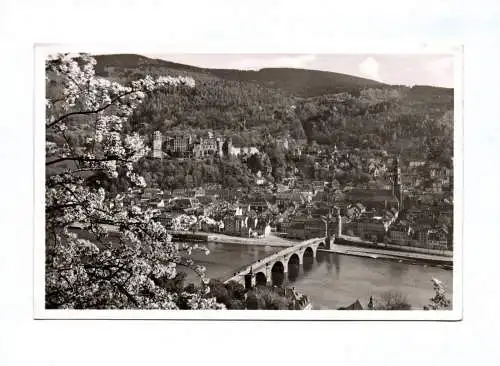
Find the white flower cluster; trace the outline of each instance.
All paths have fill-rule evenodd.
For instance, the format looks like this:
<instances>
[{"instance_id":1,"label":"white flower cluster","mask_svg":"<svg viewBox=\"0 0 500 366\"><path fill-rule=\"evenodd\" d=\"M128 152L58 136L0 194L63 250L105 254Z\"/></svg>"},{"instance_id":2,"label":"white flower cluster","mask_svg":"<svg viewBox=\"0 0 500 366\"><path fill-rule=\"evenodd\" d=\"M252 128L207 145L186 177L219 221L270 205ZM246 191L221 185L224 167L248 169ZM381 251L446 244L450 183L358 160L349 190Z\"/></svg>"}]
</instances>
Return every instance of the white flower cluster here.
<instances>
[{"instance_id":1,"label":"white flower cluster","mask_svg":"<svg viewBox=\"0 0 500 366\"><path fill-rule=\"evenodd\" d=\"M195 82L193 78L189 77L181 77L162 76L157 79L157 83L160 85L165 86L186 86L192 88L196 87L195 86Z\"/></svg>"},{"instance_id":2,"label":"white flower cluster","mask_svg":"<svg viewBox=\"0 0 500 366\"><path fill-rule=\"evenodd\" d=\"M179 253L178 245L172 242L163 225L156 221L151 210L141 210L138 206L124 207L122 197L110 195L106 189L93 186L77 172L83 171L87 174L104 170L112 177L117 177L120 167L126 168L126 176L133 185L146 187L145 179L133 172L133 163L146 154L148 150L139 134L124 135L123 127L137 106L143 101L147 94L159 88L182 87L194 87L194 80L190 78L161 77L155 80L151 76L126 86L95 76L95 59L81 53L76 60L73 55L66 54L50 58L46 65L47 73L57 76L51 80L47 78L49 89L54 81L58 84L59 95L46 101L47 120L46 125L52 136L59 133L60 137L47 142L46 153L52 160L48 164L55 163L62 158L75 161L76 168L48 174L46 185L47 260L46 271L46 305L50 308L95 308L118 309L128 308L149 309L177 309L178 296L157 284L160 278L173 279L177 273L177 262L191 267L200 275L203 290L208 282L205 269ZM84 136L82 146L71 146L73 139L68 139L75 116L83 116L94 123L95 131L92 136ZM193 295L189 302L195 309L221 309L214 299L207 299L203 291ZM76 234L74 227L81 227L87 235L80 237Z\"/></svg>"},{"instance_id":3,"label":"white flower cluster","mask_svg":"<svg viewBox=\"0 0 500 366\"><path fill-rule=\"evenodd\" d=\"M123 143L124 148L131 162L135 162L145 155L146 155L149 149L145 144L143 138L138 135L137 133L133 133L133 134L125 136ZM130 168L128 165L127 168L128 170L132 170L130 164Z\"/></svg>"},{"instance_id":4,"label":"white flower cluster","mask_svg":"<svg viewBox=\"0 0 500 366\"><path fill-rule=\"evenodd\" d=\"M183 297L184 296L188 298L187 302L189 307L194 310L210 310L208 309L217 310L222 310L226 309L225 305L217 302L215 298L205 298L198 294L193 294L183 293Z\"/></svg>"},{"instance_id":5,"label":"white flower cluster","mask_svg":"<svg viewBox=\"0 0 500 366\"><path fill-rule=\"evenodd\" d=\"M165 265L166 264L155 263L152 270L152 274L156 277L158 278L165 277L169 279L171 279L175 277L177 273L176 267L176 263L170 262Z\"/></svg>"},{"instance_id":6,"label":"white flower cluster","mask_svg":"<svg viewBox=\"0 0 500 366\"><path fill-rule=\"evenodd\" d=\"M146 187L147 185L145 179L141 176L135 173L129 172L127 172L127 176L128 176L132 184L139 187Z\"/></svg>"},{"instance_id":7,"label":"white flower cluster","mask_svg":"<svg viewBox=\"0 0 500 366\"><path fill-rule=\"evenodd\" d=\"M56 154L60 150L55 142L47 141L46 144L46 156L50 156Z\"/></svg>"}]
</instances>

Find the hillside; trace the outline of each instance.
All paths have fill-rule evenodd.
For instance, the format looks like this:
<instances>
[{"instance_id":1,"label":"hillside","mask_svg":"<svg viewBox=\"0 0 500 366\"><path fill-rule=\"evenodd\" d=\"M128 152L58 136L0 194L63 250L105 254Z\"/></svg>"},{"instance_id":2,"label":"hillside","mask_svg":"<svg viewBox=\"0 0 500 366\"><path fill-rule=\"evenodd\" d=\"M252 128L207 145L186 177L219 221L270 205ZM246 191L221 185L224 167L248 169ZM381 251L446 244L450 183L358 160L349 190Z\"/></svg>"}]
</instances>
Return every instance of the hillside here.
<instances>
[{"instance_id":1,"label":"hillside","mask_svg":"<svg viewBox=\"0 0 500 366\"><path fill-rule=\"evenodd\" d=\"M129 54L96 56L97 62L96 70L99 75L125 83L147 75L182 75L194 77L197 85L195 90L176 95L166 95L158 93L150 97L133 116L129 128L149 136L155 129L167 133L186 131L201 133L207 130L213 130L232 137L236 145L265 145L271 137L290 133L295 138L306 138L310 142L315 141L320 144L334 144L344 147L359 147L382 148L417 157L425 157L433 150L440 146L444 149L452 150L453 134L453 89L424 86L405 87L382 84L372 80L331 72L285 68L265 68L258 71L207 69Z\"/></svg>"},{"instance_id":2,"label":"hillside","mask_svg":"<svg viewBox=\"0 0 500 366\"><path fill-rule=\"evenodd\" d=\"M168 68L178 70L200 72L201 69L193 66L185 65L171 62L159 59L154 59L139 55L133 54L113 54L111 55L98 55L94 56L97 61L96 69L96 73L102 73L106 67L114 67L126 69L132 69L146 67Z\"/></svg>"}]
</instances>

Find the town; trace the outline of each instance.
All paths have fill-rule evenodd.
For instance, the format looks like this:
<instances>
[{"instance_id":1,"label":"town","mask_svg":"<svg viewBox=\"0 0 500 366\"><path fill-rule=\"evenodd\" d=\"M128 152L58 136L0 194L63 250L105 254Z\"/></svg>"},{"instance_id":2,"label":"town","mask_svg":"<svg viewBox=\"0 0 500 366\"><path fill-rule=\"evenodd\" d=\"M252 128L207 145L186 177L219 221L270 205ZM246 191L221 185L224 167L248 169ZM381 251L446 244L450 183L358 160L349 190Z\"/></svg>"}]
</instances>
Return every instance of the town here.
<instances>
[{"instance_id":1,"label":"town","mask_svg":"<svg viewBox=\"0 0 500 366\"><path fill-rule=\"evenodd\" d=\"M358 302L376 310L443 309L452 306L446 295L453 280L453 89L428 86L388 85L371 80L319 70L283 69L252 73L202 69L134 55L59 55L47 61L46 184L46 300L46 308L223 309L284 309L297 310L359 308ZM101 105L97 110L81 110L81 106Z\"/></svg>"},{"instance_id":2,"label":"town","mask_svg":"<svg viewBox=\"0 0 500 366\"><path fill-rule=\"evenodd\" d=\"M265 178L270 172L256 171L252 184L246 187L226 187L217 183L205 182L197 187L190 183L184 188L166 189L159 187L130 190L125 199L126 203L154 209L158 219L173 233L186 232L220 233L232 236L264 239L271 235L300 240L324 236L327 230L337 238L349 238L360 241L385 243L412 248L423 248L431 250L453 250L453 212L453 169L435 162L414 160L402 162L398 155L391 155L381 150L339 150L335 147L313 146L286 136L275 139L276 145L294 158L298 167L303 162L312 163L313 169L342 174L354 165L361 166L368 178L362 184L342 186L337 179L327 180L303 179L298 168L288 172L280 182L271 182ZM220 159L237 159L244 163L253 157L262 159L265 153L255 146L233 147L231 140L208 131L205 136L180 135L164 136L157 130L151 138L151 152L147 159L194 160L209 157Z\"/></svg>"}]
</instances>

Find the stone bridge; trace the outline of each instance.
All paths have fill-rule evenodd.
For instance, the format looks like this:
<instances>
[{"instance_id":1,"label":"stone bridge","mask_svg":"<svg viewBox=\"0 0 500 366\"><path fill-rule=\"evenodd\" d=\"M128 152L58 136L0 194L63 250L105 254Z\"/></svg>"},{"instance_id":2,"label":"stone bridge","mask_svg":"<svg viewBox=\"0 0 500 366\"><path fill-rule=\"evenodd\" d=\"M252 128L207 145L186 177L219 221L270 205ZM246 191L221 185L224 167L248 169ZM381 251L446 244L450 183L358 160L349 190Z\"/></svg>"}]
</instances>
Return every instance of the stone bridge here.
<instances>
[{"instance_id":1,"label":"stone bridge","mask_svg":"<svg viewBox=\"0 0 500 366\"><path fill-rule=\"evenodd\" d=\"M317 257L318 249L330 247L325 244L329 241L325 238L313 238L305 241L291 247L289 247L251 264L238 271L236 274L224 282L235 281L245 286L245 288L250 288L259 285L271 285L282 286L290 280L294 281L302 271L306 271L312 267L314 261Z\"/></svg>"}]
</instances>

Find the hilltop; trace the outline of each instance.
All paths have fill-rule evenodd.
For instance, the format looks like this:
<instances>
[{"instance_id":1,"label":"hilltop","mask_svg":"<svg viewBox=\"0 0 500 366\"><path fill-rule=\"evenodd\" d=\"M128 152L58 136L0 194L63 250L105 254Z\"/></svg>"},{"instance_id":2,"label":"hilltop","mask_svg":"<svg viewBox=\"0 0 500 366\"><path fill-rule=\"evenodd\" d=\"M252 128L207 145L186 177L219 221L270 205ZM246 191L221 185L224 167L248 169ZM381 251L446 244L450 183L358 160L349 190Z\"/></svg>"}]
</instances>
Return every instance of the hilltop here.
<instances>
[{"instance_id":1,"label":"hilltop","mask_svg":"<svg viewBox=\"0 0 500 366\"><path fill-rule=\"evenodd\" d=\"M389 85L372 80L355 76L332 72L292 68L265 68L257 70L215 69L203 68L132 54L117 54L115 55L101 55L95 56L97 61L96 72L101 75L111 68L112 72L129 70L170 73L179 72L193 76L241 82L255 82L267 87L278 89L291 95L303 97L307 97L344 92L351 92L355 93L361 89L379 87L385 87Z\"/></svg>"},{"instance_id":2,"label":"hilltop","mask_svg":"<svg viewBox=\"0 0 500 366\"><path fill-rule=\"evenodd\" d=\"M231 80L253 82L259 82L266 86L282 90L296 96L305 97L309 97L346 92L356 92L365 88L382 87L386 85L372 80L344 74L323 71L291 68L264 68L257 71L244 71L238 70L216 69L209 70L211 73L225 80Z\"/></svg>"},{"instance_id":3,"label":"hilltop","mask_svg":"<svg viewBox=\"0 0 500 366\"><path fill-rule=\"evenodd\" d=\"M97 55L93 57L97 60L96 71L97 74L102 74L108 67L127 69L138 69L151 67L154 68L166 68L176 70L196 72L202 72L203 69L197 67L171 62L160 59L149 58L141 55L133 54L112 54L110 55Z\"/></svg>"}]
</instances>

